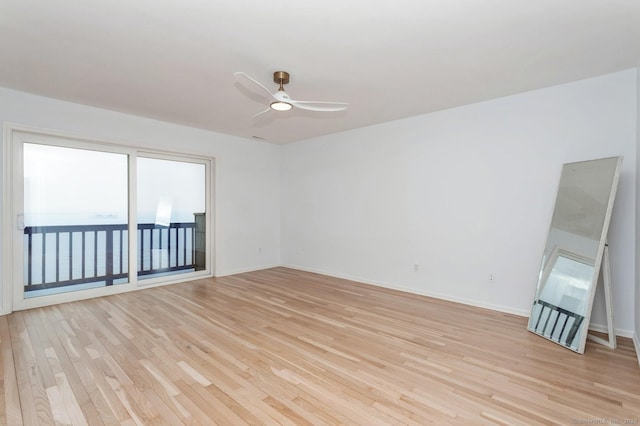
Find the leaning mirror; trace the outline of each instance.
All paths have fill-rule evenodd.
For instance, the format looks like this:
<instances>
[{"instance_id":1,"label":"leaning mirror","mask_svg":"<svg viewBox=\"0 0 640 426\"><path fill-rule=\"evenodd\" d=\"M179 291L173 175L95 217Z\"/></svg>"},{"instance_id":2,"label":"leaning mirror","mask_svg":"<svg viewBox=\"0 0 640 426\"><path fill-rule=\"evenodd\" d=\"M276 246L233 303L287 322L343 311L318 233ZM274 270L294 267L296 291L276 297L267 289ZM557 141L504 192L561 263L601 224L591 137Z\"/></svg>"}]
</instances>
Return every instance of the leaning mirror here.
<instances>
[{"instance_id":1,"label":"leaning mirror","mask_svg":"<svg viewBox=\"0 0 640 426\"><path fill-rule=\"evenodd\" d=\"M563 165L555 206L542 260L536 293L528 325L530 331L579 353L584 352L592 306L605 248L607 232L622 161L621 156L603 159L573 163Z\"/></svg>"}]
</instances>

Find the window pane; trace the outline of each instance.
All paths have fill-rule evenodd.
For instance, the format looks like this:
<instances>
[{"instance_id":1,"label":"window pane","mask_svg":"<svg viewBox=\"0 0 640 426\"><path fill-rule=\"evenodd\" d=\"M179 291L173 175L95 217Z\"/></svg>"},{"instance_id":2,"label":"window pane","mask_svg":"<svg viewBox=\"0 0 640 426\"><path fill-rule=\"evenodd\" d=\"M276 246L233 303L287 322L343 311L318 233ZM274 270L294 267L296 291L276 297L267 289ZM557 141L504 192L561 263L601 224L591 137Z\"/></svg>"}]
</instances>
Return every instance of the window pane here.
<instances>
[{"instance_id":1,"label":"window pane","mask_svg":"<svg viewBox=\"0 0 640 426\"><path fill-rule=\"evenodd\" d=\"M140 279L154 278L163 275L185 273L206 269L205 228L206 219L205 164L139 157L137 165L138 275Z\"/></svg>"},{"instance_id":2,"label":"window pane","mask_svg":"<svg viewBox=\"0 0 640 426\"><path fill-rule=\"evenodd\" d=\"M97 287L128 282L128 247L127 238L128 216L128 155L62 147L25 143L23 147L24 161L24 259L23 263L25 298Z\"/></svg>"}]
</instances>

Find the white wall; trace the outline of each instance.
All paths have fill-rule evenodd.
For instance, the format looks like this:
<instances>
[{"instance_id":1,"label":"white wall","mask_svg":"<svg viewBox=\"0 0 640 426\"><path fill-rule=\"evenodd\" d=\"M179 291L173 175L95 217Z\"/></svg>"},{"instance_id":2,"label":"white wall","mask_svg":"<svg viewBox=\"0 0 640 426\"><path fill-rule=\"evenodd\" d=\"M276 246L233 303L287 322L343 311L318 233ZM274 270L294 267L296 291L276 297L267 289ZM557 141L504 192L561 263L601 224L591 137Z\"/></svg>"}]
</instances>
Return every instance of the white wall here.
<instances>
[{"instance_id":1,"label":"white wall","mask_svg":"<svg viewBox=\"0 0 640 426\"><path fill-rule=\"evenodd\" d=\"M183 151L216 158L217 180L216 189L217 211L217 244L216 275L220 276L280 264L280 146L172 124L65 102L0 88L0 123L8 122L54 130L84 137L174 151Z\"/></svg>"},{"instance_id":2,"label":"white wall","mask_svg":"<svg viewBox=\"0 0 640 426\"><path fill-rule=\"evenodd\" d=\"M282 198L282 262L290 266L527 315L533 299L539 267L563 163L620 155L625 158L609 236L613 279L616 327L629 336L634 328L634 273L636 185L636 69L596 78L290 144L283 147ZM593 319L602 322L602 301L597 301ZM488 282L489 273L495 274L495 281Z\"/></svg>"}]
</instances>

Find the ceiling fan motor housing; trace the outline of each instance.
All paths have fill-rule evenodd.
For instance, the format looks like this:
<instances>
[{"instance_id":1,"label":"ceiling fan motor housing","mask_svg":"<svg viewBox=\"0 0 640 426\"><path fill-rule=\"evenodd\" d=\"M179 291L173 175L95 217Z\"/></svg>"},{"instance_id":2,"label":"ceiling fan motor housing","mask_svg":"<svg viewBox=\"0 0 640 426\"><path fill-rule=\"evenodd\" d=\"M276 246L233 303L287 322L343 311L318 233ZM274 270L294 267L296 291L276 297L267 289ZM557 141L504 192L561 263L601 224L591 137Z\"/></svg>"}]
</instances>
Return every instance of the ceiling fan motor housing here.
<instances>
[{"instance_id":1,"label":"ceiling fan motor housing","mask_svg":"<svg viewBox=\"0 0 640 426\"><path fill-rule=\"evenodd\" d=\"M289 83L289 73L284 71L278 71L274 72L274 82L280 85L287 84Z\"/></svg>"}]
</instances>

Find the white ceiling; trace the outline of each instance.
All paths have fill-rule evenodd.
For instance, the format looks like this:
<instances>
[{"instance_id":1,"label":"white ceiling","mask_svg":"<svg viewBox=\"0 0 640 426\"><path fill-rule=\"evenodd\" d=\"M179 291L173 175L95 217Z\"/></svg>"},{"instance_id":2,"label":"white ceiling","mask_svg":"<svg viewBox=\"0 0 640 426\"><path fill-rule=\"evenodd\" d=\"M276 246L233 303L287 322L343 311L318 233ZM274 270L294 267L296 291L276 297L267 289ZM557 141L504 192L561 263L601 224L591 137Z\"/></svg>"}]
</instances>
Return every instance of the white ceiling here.
<instances>
[{"instance_id":1,"label":"white ceiling","mask_svg":"<svg viewBox=\"0 0 640 426\"><path fill-rule=\"evenodd\" d=\"M318 1L270 0L0 0L0 86L80 103L249 138L255 136L278 144L420 114L636 67L640 58L640 0L328 0ZM237 85L232 73L242 70L273 90L272 73L278 69L292 73L287 92L295 99L349 102L349 111L334 113L312 113L300 110L273 114L266 120L250 121L253 115L265 109L266 102Z\"/></svg>"}]
</instances>

